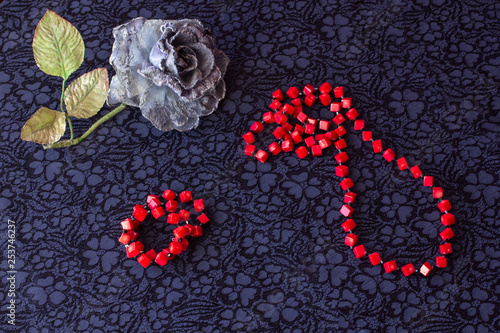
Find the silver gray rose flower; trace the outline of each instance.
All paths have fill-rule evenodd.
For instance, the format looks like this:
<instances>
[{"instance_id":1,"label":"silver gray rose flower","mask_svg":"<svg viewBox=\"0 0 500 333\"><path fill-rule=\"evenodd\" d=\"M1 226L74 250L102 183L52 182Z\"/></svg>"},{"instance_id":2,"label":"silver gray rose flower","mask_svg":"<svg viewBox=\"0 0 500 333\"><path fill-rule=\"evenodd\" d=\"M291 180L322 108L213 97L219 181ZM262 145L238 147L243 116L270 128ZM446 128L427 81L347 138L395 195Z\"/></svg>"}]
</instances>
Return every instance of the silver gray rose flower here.
<instances>
[{"instance_id":1,"label":"silver gray rose flower","mask_svg":"<svg viewBox=\"0 0 500 333\"><path fill-rule=\"evenodd\" d=\"M188 19L178 20L147 20L141 17L114 28L113 32L115 40L110 61L116 72L111 82L107 100L110 105L121 103L139 107L144 117L148 118L159 130L168 131L174 129L181 131L189 130L198 126L199 117L210 114L217 109L218 103L225 95L225 84L223 79L229 60L222 51L215 48L214 41L209 31L197 20Z\"/></svg>"}]
</instances>

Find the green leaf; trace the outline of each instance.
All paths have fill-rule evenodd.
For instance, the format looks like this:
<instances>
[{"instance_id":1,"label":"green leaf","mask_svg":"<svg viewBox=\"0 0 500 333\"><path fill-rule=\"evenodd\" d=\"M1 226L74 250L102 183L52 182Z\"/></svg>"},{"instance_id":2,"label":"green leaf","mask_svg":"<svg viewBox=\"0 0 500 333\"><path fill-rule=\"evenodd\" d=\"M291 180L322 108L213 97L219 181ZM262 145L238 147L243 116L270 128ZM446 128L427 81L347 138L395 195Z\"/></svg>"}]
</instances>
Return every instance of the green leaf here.
<instances>
[{"instance_id":1,"label":"green leaf","mask_svg":"<svg viewBox=\"0 0 500 333\"><path fill-rule=\"evenodd\" d=\"M89 118L95 115L102 107L104 105L109 87L108 72L106 68L98 68L79 77L70 84L65 92L64 101L66 106L66 110L69 116L80 118Z\"/></svg>"},{"instance_id":2,"label":"green leaf","mask_svg":"<svg viewBox=\"0 0 500 333\"><path fill-rule=\"evenodd\" d=\"M63 135L66 128L65 115L63 112L57 111L44 107L42 107L29 119L23 127L21 133L21 138L22 140L35 142L41 144L50 144L58 141Z\"/></svg>"},{"instance_id":3,"label":"green leaf","mask_svg":"<svg viewBox=\"0 0 500 333\"><path fill-rule=\"evenodd\" d=\"M36 28L33 40L33 49L35 60L39 68L47 74L61 77L66 80L75 70L79 68L83 61L85 49L83 40L78 30L70 23L51 10L47 11L38 24Z\"/></svg>"}]
</instances>

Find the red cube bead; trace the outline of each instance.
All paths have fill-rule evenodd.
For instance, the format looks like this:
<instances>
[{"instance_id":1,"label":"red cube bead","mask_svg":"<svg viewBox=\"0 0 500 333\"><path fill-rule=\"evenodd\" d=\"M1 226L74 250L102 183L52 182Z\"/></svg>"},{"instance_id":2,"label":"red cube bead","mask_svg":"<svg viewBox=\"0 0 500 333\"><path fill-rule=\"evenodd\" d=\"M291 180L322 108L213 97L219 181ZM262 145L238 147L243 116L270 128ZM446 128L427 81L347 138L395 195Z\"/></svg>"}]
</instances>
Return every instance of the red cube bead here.
<instances>
[{"instance_id":1,"label":"red cube bead","mask_svg":"<svg viewBox=\"0 0 500 333\"><path fill-rule=\"evenodd\" d=\"M260 133L264 129L264 125L260 122L258 121L256 121L251 125L250 130L255 133Z\"/></svg>"},{"instance_id":2,"label":"red cube bead","mask_svg":"<svg viewBox=\"0 0 500 333\"><path fill-rule=\"evenodd\" d=\"M179 214L180 219L183 221L187 221L189 218L191 213L187 210L184 209L180 210L178 214Z\"/></svg>"},{"instance_id":3,"label":"red cube bead","mask_svg":"<svg viewBox=\"0 0 500 333\"><path fill-rule=\"evenodd\" d=\"M186 228L188 232L188 234L186 235L192 236L192 233L194 229L194 226L188 223L185 226L184 224L184 228Z\"/></svg>"},{"instance_id":4,"label":"red cube bead","mask_svg":"<svg viewBox=\"0 0 500 333\"><path fill-rule=\"evenodd\" d=\"M158 219L164 215L165 213L164 209L160 206L157 207L151 210L151 212L154 218L157 219Z\"/></svg>"},{"instance_id":5,"label":"red cube bead","mask_svg":"<svg viewBox=\"0 0 500 333\"><path fill-rule=\"evenodd\" d=\"M349 173L349 168L345 165L339 165L335 167L336 175L336 176L340 177L344 177L348 175Z\"/></svg>"},{"instance_id":6,"label":"red cube bead","mask_svg":"<svg viewBox=\"0 0 500 333\"><path fill-rule=\"evenodd\" d=\"M342 87L336 87L334 90L335 99L336 98L342 98L344 94L344 88Z\"/></svg>"},{"instance_id":7,"label":"red cube bead","mask_svg":"<svg viewBox=\"0 0 500 333\"><path fill-rule=\"evenodd\" d=\"M292 99L294 99L298 97L300 92L298 88L296 87L290 87L287 91L287 95Z\"/></svg>"},{"instance_id":8,"label":"red cube bead","mask_svg":"<svg viewBox=\"0 0 500 333\"><path fill-rule=\"evenodd\" d=\"M410 264L404 265L401 269L402 271L404 276L406 277L414 273L415 271L414 265L412 263L408 263Z\"/></svg>"},{"instance_id":9,"label":"red cube bead","mask_svg":"<svg viewBox=\"0 0 500 333\"><path fill-rule=\"evenodd\" d=\"M142 254L142 255L138 257L137 261L145 268L149 266L151 262L151 260L145 255L147 254Z\"/></svg>"},{"instance_id":10,"label":"red cube bead","mask_svg":"<svg viewBox=\"0 0 500 333\"><path fill-rule=\"evenodd\" d=\"M365 248L364 245L359 245L355 247L354 247L353 251L355 255L356 258L359 259L365 256L366 254L367 253Z\"/></svg>"},{"instance_id":11,"label":"red cube bead","mask_svg":"<svg viewBox=\"0 0 500 333\"><path fill-rule=\"evenodd\" d=\"M282 142L281 147L282 151L285 152L289 152L293 150L294 145L292 140L286 140Z\"/></svg>"},{"instance_id":12,"label":"red cube bead","mask_svg":"<svg viewBox=\"0 0 500 333\"><path fill-rule=\"evenodd\" d=\"M345 240L345 244L348 246L353 246L357 243L358 237L358 236L352 233L350 233L346 235Z\"/></svg>"},{"instance_id":13,"label":"red cube bead","mask_svg":"<svg viewBox=\"0 0 500 333\"><path fill-rule=\"evenodd\" d=\"M203 213L203 215L202 213L199 217L198 215L198 221L199 219L200 223L205 224L209 221L209 219L207 215Z\"/></svg>"},{"instance_id":14,"label":"red cube bead","mask_svg":"<svg viewBox=\"0 0 500 333\"><path fill-rule=\"evenodd\" d=\"M350 191L346 193L344 197L344 202L347 203L352 203L356 201L357 194L353 192Z\"/></svg>"},{"instance_id":15,"label":"red cube bead","mask_svg":"<svg viewBox=\"0 0 500 333\"><path fill-rule=\"evenodd\" d=\"M450 243L444 243L446 244L442 244L439 246L440 252L441 254L446 255L452 253L452 247Z\"/></svg>"},{"instance_id":16,"label":"red cube bead","mask_svg":"<svg viewBox=\"0 0 500 333\"><path fill-rule=\"evenodd\" d=\"M325 106L326 106L331 102L331 98L329 94L325 93L324 93L322 94L321 94L319 98L320 98L321 103Z\"/></svg>"},{"instance_id":17,"label":"red cube bead","mask_svg":"<svg viewBox=\"0 0 500 333\"><path fill-rule=\"evenodd\" d=\"M307 146L307 147L311 147L316 144L316 142L313 136L308 136L310 137L307 137L304 141Z\"/></svg>"},{"instance_id":18,"label":"red cube bead","mask_svg":"<svg viewBox=\"0 0 500 333\"><path fill-rule=\"evenodd\" d=\"M345 232L348 232L353 230L356 226L356 224L353 219L349 219L347 220L341 224L341 226Z\"/></svg>"},{"instance_id":19,"label":"red cube bead","mask_svg":"<svg viewBox=\"0 0 500 333\"><path fill-rule=\"evenodd\" d=\"M283 95L283 91L282 93L281 89L277 89L279 90L274 91L272 95L273 98L279 100L279 101L283 100L284 96Z\"/></svg>"},{"instance_id":20,"label":"red cube bead","mask_svg":"<svg viewBox=\"0 0 500 333\"><path fill-rule=\"evenodd\" d=\"M322 155L322 151L321 147L317 144L312 146L311 147L312 156L320 156Z\"/></svg>"},{"instance_id":21,"label":"red cube bead","mask_svg":"<svg viewBox=\"0 0 500 333\"><path fill-rule=\"evenodd\" d=\"M169 248L170 253L171 253L175 255L181 254L183 248L181 243L177 241L174 241L170 243Z\"/></svg>"},{"instance_id":22,"label":"red cube bead","mask_svg":"<svg viewBox=\"0 0 500 333\"><path fill-rule=\"evenodd\" d=\"M262 150L259 150L255 155L257 159L258 160L263 163L265 163L267 160L269 155L268 154L268 153Z\"/></svg>"},{"instance_id":23,"label":"red cube bead","mask_svg":"<svg viewBox=\"0 0 500 333\"><path fill-rule=\"evenodd\" d=\"M318 120L313 118L308 118L306 122L309 124L311 124L315 126L317 125Z\"/></svg>"},{"instance_id":24,"label":"red cube bead","mask_svg":"<svg viewBox=\"0 0 500 333\"><path fill-rule=\"evenodd\" d=\"M294 98L294 100L293 98L291 102L296 108L294 109L297 109L297 107L301 107L302 103L301 105L301 101L300 98ZM297 91L298 93L298 88ZM295 111L294 114L296 113Z\"/></svg>"},{"instance_id":25,"label":"red cube bead","mask_svg":"<svg viewBox=\"0 0 500 333\"><path fill-rule=\"evenodd\" d=\"M438 199L443 197L443 191L442 187L433 187L433 198L434 198Z\"/></svg>"},{"instance_id":26,"label":"red cube bead","mask_svg":"<svg viewBox=\"0 0 500 333\"><path fill-rule=\"evenodd\" d=\"M342 114L338 113L332 120L336 125L339 125L345 121L345 119Z\"/></svg>"},{"instance_id":27,"label":"red cube bead","mask_svg":"<svg viewBox=\"0 0 500 333\"><path fill-rule=\"evenodd\" d=\"M385 262L384 265L384 269L386 273L389 273L395 271L397 269L397 265L395 260L391 260L393 261Z\"/></svg>"},{"instance_id":28,"label":"red cube bead","mask_svg":"<svg viewBox=\"0 0 500 333\"><path fill-rule=\"evenodd\" d=\"M340 182L340 185L344 191L345 191L354 186L354 184L350 178L347 178Z\"/></svg>"},{"instance_id":29,"label":"red cube bead","mask_svg":"<svg viewBox=\"0 0 500 333\"><path fill-rule=\"evenodd\" d=\"M255 145L247 144L245 148L245 155L248 156L253 156L253 155L255 151L256 147Z\"/></svg>"},{"instance_id":30,"label":"red cube bead","mask_svg":"<svg viewBox=\"0 0 500 333\"><path fill-rule=\"evenodd\" d=\"M276 99L269 105L269 108L273 110L277 110L281 107L281 103Z\"/></svg>"},{"instance_id":31,"label":"red cube bead","mask_svg":"<svg viewBox=\"0 0 500 333\"><path fill-rule=\"evenodd\" d=\"M136 204L133 209L133 214L132 214L137 221L142 222L143 222L147 215L148 214L146 209L141 205Z\"/></svg>"},{"instance_id":32,"label":"red cube bead","mask_svg":"<svg viewBox=\"0 0 500 333\"><path fill-rule=\"evenodd\" d=\"M138 255L143 251L144 247L144 245L139 241L138 241L129 245L126 250L127 254L127 257L130 258L134 257Z\"/></svg>"},{"instance_id":33,"label":"red cube bead","mask_svg":"<svg viewBox=\"0 0 500 333\"><path fill-rule=\"evenodd\" d=\"M441 211L441 212L445 212L450 210L452 207L450 202L448 201L450 200L442 200L442 201L438 203L438 206Z\"/></svg>"},{"instance_id":34,"label":"red cube bead","mask_svg":"<svg viewBox=\"0 0 500 333\"><path fill-rule=\"evenodd\" d=\"M163 195L162 195L164 199L169 200L174 200L176 196L175 192L172 191L168 189L164 191Z\"/></svg>"},{"instance_id":35,"label":"red cube bead","mask_svg":"<svg viewBox=\"0 0 500 333\"><path fill-rule=\"evenodd\" d=\"M287 113L288 114L293 116L295 109L295 107L289 104L285 104L283 107L283 111Z\"/></svg>"},{"instance_id":36,"label":"red cube bead","mask_svg":"<svg viewBox=\"0 0 500 333\"><path fill-rule=\"evenodd\" d=\"M194 201L194 208L196 212L198 212L203 211L205 207L204 206L204 200L202 199L198 199Z\"/></svg>"},{"instance_id":37,"label":"red cube bead","mask_svg":"<svg viewBox=\"0 0 500 333\"><path fill-rule=\"evenodd\" d=\"M433 177L431 176L424 176L424 186L431 187L433 186Z\"/></svg>"},{"instance_id":38,"label":"red cube bead","mask_svg":"<svg viewBox=\"0 0 500 333\"><path fill-rule=\"evenodd\" d=\"M323 83L319 88L319 91L323 94L328 94L332 90L332 86L327 82Z\"/></svg>"},{"instance_id":39,"label":"red cube bead","mask_svg":"<svg viewBox=\"0 0 500 333\"><path fill-rule=\"evenodd\" d=\"M341 110L341 103L337 102L334 102L330 104L330 111L333 112L340 112Z\"/></svg>"},{"instance_id":40,"label":"red cube bead","mask_svg":"<svg viewBox=\"0 0 500 333\"><path fill-rule=\"evenodd\" d=\"M127 218L121 222L121 227L122 225L123 230L132 230L137 228L138 224L138 222L136 222L130 218Z\"/></svg>"},{"instance_id":41,"label":"red cube bead","mask_svg":"<svg viewBox=\"0 0 500 333\"><path fill-rule=\"evenodd\" d=\"M328 131L330 126L330 121L322 120L320 120L319 125L319 129L324 131Z\"/></svg>"},{"instance_id":42,"label":"red cube bead","mask_svg":"<svg viewBox=\"0 0 500 333\"><path fill-rule=\"evenodd\" d=\"M440 268L445 268L447 265L447 258L443 256L437 256L436 259L436 266Z\"/></svg>"},{"instance_id":43,"label":"red cube bead","mask_svg":"<svg viewBox=\"0 0 500 333\"><path fill-rule=\"evenodd\" d=\"M372 132L370 131L363 131L362 134L362 140L365 141L370 141L372 138Z\"/></svg>"},{"instance_id":44,"label":"red cube bead","mask_svg":"<svg viewBox=\"0 0 500 333\"><path fill-rule=\"evenodd\" d=\"M297 144L301 142L302 140L301 134L297 131L296 130L294 131L290 134L292 139L295 144Z\"/></svg>"},{"instance_id":45,"label":"red cube bead","mask_svg":"<svg viewBox=\"0 0 500 333\"><path fill-rule=\"evenodd\" d=\"M381 262L381 258L379 253L378 252L374 252L368 256L371 263L371 264L375 266Z\"/></svg>"},{"instance_id":46,"label":"red cube bead","mask_svg":"<svg viewBox=\"0 0 500 333\"><path fill-rule=\"evenodd\" d=\"M303 131L307 134L311 135L313 134L315 130L315 126L313 124L309 124L309 123L305 125L305 130Z\"/></svg>"},{"instance_id":47,"label":"red cube bead","mask_svg":"<svg viewBox=\"0 0 500 333\"><path fill-rule=\"evenodd\" d=\"M297 120L303 123L307 121L308 120L308 116L305 113L301 112L297 115Z\"/></svg>"},{"instance_id":48,"label":"red cube bead","mask_svg":"<svg viewBox=\"0 0 500 333\"><path fill-rule=\"evenodd\" d=\"M343 205L340 210L340 213L346 217L350 217L354 213L354 209L351 206L347 205Z\"/></svg>"},{"instance_id":49,"label":"red cube bead","mask_svg":"<svg viewBox=\"0 0 500 333\"><path fill-rule=\"evenodd\" d=\"M268 148L270 152L274 155L276 155L281 152L281 148L279 144L276 142L274 142L270 144Z\"/></svg>"},{"instance_id":50,"label":"red cube bead","mask_svg":"<svg viewBox=\"0 0 500 333\"><path fill-rule=\"evenodd\" d=\"M248 144L251 144L255 142L255 140L254 136L252 132L247 132L247 133L243 135L243 137L244 141Z\"/></svg>"},{"instance_id":51,"label":"red cube bead","mask_svg":"<svg viewBox=\"0 0 500 333\"><path fill-rule=\"evenodd\" d=\"M404 170L408 168L408 165L406 160L405 157L402 157L397 160L397 163L400 170Z\"/></svg>"},{"instance_id":52,"label":"red cube bead","mask_svg":"<svg viewBox=\"0 0 500 333\"><path fill-rule=\"evenodd\" d=\"M420 271L420 273L425 276L428 276L432 270L432 265L430 263L426 262L421 266Z\"/></svg>"},{"instance_id":53,"label":"red cube bead","mask_svg":"<svg viewBox=\"0 0 500 333\"><path fill-rule=\"evenodd\" d=\"M284 137L286 133L286 131L281 127L277 127L273 132L273 134L278 140Z\"/></svg>"},{"instance_id":54,"label":"red cube bead","mask_svg":"<svg viewBox=\"0 0 500 333\"><path fill-rule=\"evenodd\" d=\"M390 147L389 149L385 150L383 154L383 157L388 161L386 162L391 162L395 157L396 154L394 152Z\"/></svg>"},{"instance_id":55,"label":"red cube bead","mask_svg":"<svg viewBox=\"0 0 500 333\"><path fill-rule=\"evenodd\" d=\"M191 236L194 237L200 237L204 234L203 233L201 226L197 225L198 226L194 226L192 233L191 231Z\"/></svg>"},{"instance_id":56,"label":"red cube bead","mask_svg":"<svg viewBox=\"0 0 500 333\"><path fill-rule=\"evenodd\" d=\"M344 139L340 139L340 140L334 142L335 147L339 150L344 149L347 147L346 143Z\"/></svg>"},{"instance_id":57,"label":"red cube bead","mask_svg":"<svg viewBox=\"0 0 500 333\"><path fill-rule=\"evenodd\" d=\"M189 241L185 238L183 238L180 242L182 246L182 251L186 251L188 247L189 243Z\"/></svg>"},{"instance_id":58,"label":"red cube bead","mask_svg":"<svg viewBox=\"0 0 500 333\"><path fill-rule=\"evenodd\" d=\"M274 122L274 116L273 112L269 111L263 114L263 121L268 124L270 124Z\"/></svg>"},{"instance_id":59,"label":"red cube bead","mask_svg":"<svg viewBox=\"0 0 500 333\"><path fill-rule=\"evenodd\" d=\"M298 148L295 151L299 158L303 159L304 158L308 155L308 151L306 147L302 146Z\"/></svg>"},{"instance_id":60,"label":"red cube bead","mask_svg":"<svg viewBox=\"0 0 500 333\"><path fill-rule=\"evenodd\" d=\"M298 135L303 135L305 129L304 126L300 125L301 124L296 124L294 130L296 132L300 134Z\"/></svg>"},{"instance_id":61,"label":"red cube bead","mask_svg":"<svg viewBox=\"0 0 500 333\"><path fill-rule=\"evenodd\" d=\"M178 206L178 205L177 201L173 200L168 200L165 206L166 211L169 212L175 212L177 210Z\"/></svg>"},{"instance_id":62,"label":"red cube bead","mask_svg":"<svg viewBox=\"0 0 500 333\"><path fill-rule=\"evenodd\" d=\"M304 87L303 92L306 96L314 93L315 91L315 87L310 84L308 84Z\"/></svg>"},{"instance_id":63,"label":"red cube bead","mask_svg":"<svg viewBox=\"0 0 500 333\"><path fill-rule=\"evenodd\" d=\"M285 115L279 112L274 115L274 119L277 124L283 125L287 123L288 119L289 118Z\"/></svg>"},{"instance_id":64,"label":"red cube bead","mask_svg":"<svg viewBox=\"0 0 500 333\"><path fill-rule=\"evenodd\" d=\"M158 253L155 259L155 261L158 265L162 266L166 265L169 260L168 253L165 251L160 251L162 252Z\"/></svg>"},{"instance_id":65,"label":"red cube bead","mask_svg":"<svg viewBox=\"0 0 500 333\"><path fill-rule=\"evenodd\" d=\"M315 136L315 140L318 141L322 140L324 137L325 139L325 135L323 134L316 134Z\"/></svg>"},{"instance_id":66,"label":"red cube bead","mask_svg":"<svg viewBox=\"0 0 500 333\"><path fill-rule=\"evenodd\" d=\"M443 240L444 241L451 239L454 235L454 233L452 229L450 228L445 228L440 234L440 236Z\"/></svg>"},{"instance_id":67,"label":"red cube bead","mask_svg":"<svg viewBox=\"0 0 500 333\"><path fill-rule=\"evenodd\" d=\"M341 152L335 155L336 162L340 164L346 162L349 158L346 152Z\"/></svg>"},{"instance_id":68,"label":"red cube bead","mask_svg":"<svg viewBox=\"0 0 500 333\"><path fill-rule=\"evenodd\" d=\"M343 136L346 132L345 128L342 126L340 126L338 127L334 130L338 137L339 137Z\"/></svg>"},{"instance_id":69,"label":"red cube bead","mask_svg":"<svg viewBox=\"0 0 500 333\"><path fill-rule=\"evenodd\" d=\"M128 244L130 240L130 235L127 234L129 233L122 233L119 239L119 242L123 244Z\"/></svg>"},{"instance_id":70,"label":"red cube bead","mask_svg":"<svg viewBox=\"0 0 500 333\"><path fill-rule=\"evenodd\" d=\"M174 229L173 233L176 239L177 238L183 238L189 235L189 229L184 226L178 226L178 227Z\"/></svg>"},{"instance_id":71,"label":"red cube bead","mask_svg":"<svg viewBox=\"0 0 500 333\"><path fill-rule=\"evenodd\" d=\"M172 224L178 224L180 220L180 218L179 214L175 213L170 213L167 218L167 223Z\"/></svg>"},{"instance_id":72,"label":"red cube bead","mask_svg":"<svg viewBox=\"0 0 500 333\"><path fill-rule=\"evenodd\" d=\"M326 133L325 132L325 137L327 137L331 140L336 140L338 137L337 133L335 131L331 131Z\"/></svg>"},{"instance_id":73,"label":"red cube bead","mask_svg":"<svg viewBox=\"0 0 500 333\"><path fill-rule=\"evenodd\" d=\"M160 201L158 196L156 195L148 195L147 202L148 205L150 209L156 208L157 207L161 205L161 201Z\"/></svg>"},{"instance_id":74,"label":"red cube bead","mask_svg":"<svg viewBox=\"0 0 500 333\"><path fill-rule=\"evenodd\" d=\"M441 216L441 221L444 226L450 226L454 224L455 224L455 219L454 215L450 213L447 213Z\"/></svg>"},{"instance_id":75,"label":"red cube bead","mask_svg":"<svg viewBox=\"0 0 500 333\"><path fill-rule=\"evenodd\" d=\"M341 102L342 108L347 108L345 109L351 108L351 98L347 97L343 98L342 98Z\"/></svg>"},{"instance_id":76,"label":"red cube bead","mask_svg":"<svg viewBox=\"0 0 500 333\"><path fill-rule=\"evenodd\" d=\"M321 149L325 149L329 147L331 144L331 142L329 138L325 137L321 139L318 141L319 147L320 145Z\"/></svg>"},{"instance_id":77,"label":"red cube bead","mask_svg":"<svg viewBox=\"0 0 500 333\"><path fill-rule=\"evenodd\" d=\"M355 120L354 125L354 130L360 130L364 129L364 120Z\"/></svg>"},{"instance_id":78,"label":"red cube bead","mask_svg":"<svg viewBox=\"0 0 500 333\"><path fill-rule=\"evenodd\" d=\"M346 114L347 118L351 120L351 121L355 119L359 116L359 114L355 108L350 109L347 113L346 111Z\"/></svg>"},{"instance_id":79,"label":"red cube bead","mask_svg":"<svg viewBox=\"0 0 500 333\"><path fill-rule=\"evenodd\" d=\"M382 149L382 144L380 139L376 140L375 140L372 142L374 153L378 153L382 151L383 147Z\"/></svg>"},{"instance_id":80,"label":"red cube bead","mask_svg":"<svg viewBox=\"0 0 500 333\"><path fill-rule=\"evenodd\" d=\"M313 105L316 100L316 96L312 94L310 94L306 96L304 100L304 104L305 104L310 107Z\"/></svg>"},{"instance_id":81,"label":"red cube bead","mask_svg":"<svg viewBox=\"0 0 500 333\"><path fill-rule=\"evenodd\" d=\"M422 173L419 167L417 166L419 165L416 165L412 167L411 166L410 170L412 173L415 179L421 176L422 174Z\"/></svg>"},{"instance_id":82,"label":"red cube bead","mask_svg":"<svg viewBox=\"0 0 500 333\"><path fill-rule=\"evenodd\" d=\"M138 238L139 234L139 233L133 230L130 230L126 233L130 236L130 240L136 240Z\"/></svg>"},{"instance_id":83,"label":"red cube bead","mask_svg":"<svg viewBox=\"0 0 500 333\"><path fill-rule=\"evenodd\" d=\"M151 261L155 259L156 255L156 251L155 253L154 249L153 249L149 250L149 251L145 253L146 257L151 260Z\"/></svg>"}]
</instances>

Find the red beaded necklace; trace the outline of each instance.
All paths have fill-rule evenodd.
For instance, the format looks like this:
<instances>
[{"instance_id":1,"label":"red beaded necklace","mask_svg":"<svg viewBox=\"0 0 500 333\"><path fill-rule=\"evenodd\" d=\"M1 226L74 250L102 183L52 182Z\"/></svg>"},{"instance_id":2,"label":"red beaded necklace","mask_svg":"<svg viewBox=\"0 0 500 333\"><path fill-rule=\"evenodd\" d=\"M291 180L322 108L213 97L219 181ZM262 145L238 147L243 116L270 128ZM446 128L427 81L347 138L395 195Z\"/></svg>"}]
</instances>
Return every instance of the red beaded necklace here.
<instances>
[{"instance_id":1,"label":"red beaded necklace","mask_svg":"<svg viewBox=\"0 0 500 333\"><path fill-rule=\"evenodd\" d=\"M272 133L277 140L268 146L268 151L273 155L294 150L300 159L304 158L308 155L318 156L333 143L338 152L334 157L338 164L335 169L336 175L341 178L340 185L345 192L344 197L344 203L340 209L340 213L347 219L341 223L342 229L348 233L345 238L345 244L353 250L354 255L358 259L368 256L372 265L383 264L386 274L398 270L398 266L395 260L382 261L380 253L374 252L369 254L363 245L358 243L358 236L352 232L357 225L351 217L354 213L353 205L356 200L357 194L351 190L354 185L353 181L349 178L349 167L345 164L350 158L344 150L348 145L342 137L346 132L343 125L347 119L354 122L354 131L362 131L362 141L371 142L374 153L382 153L385 160L389 163L396 159L396 153L390 148L383 150L381 139L372 139L372 132L365 130L365 120L358 119L359 113L355 108L351 108L352 99L344 96L344 87L333 88L327 81L319 87L319 101L325 106L329 106L334 115L332 120L323 120L310 118L304 113L302 104L311 107L318 99L318 93L314 87L309 84L305 86L302 93L295 87L290 87L286 93L291 102L283 104L285 96L280 88L272 94L273 100L269 107L272 111L264 113L263 122L255 121L243 138L246 143L245 152L246 156L255 156L260 162L265 163L270 155L261 148L256 153L255 136L264 130L264 124L273 124L277 125ZM440 221L446 228L439 233L443 242L439 247L440 255L436 256L434 263L436 267L443 268L447 266L447 260L446 256L453 251L449 241L454 235L454 231L449 227L455 223L455 217L449 212L451 205L449 201L443 199L443 191L441 187L434 186L432 176L424 176L418 165L410 167L404 157L400 157L395 161L400 171L409 169L415 179L423 178L423 186L432 188L434 198L439 200L438 207L443 214ZM433 268L432 260L424 262L420 268L420 273L425 276L429 275ZM407 263L400 268L405 277L415 273L414 263ZM296 119L295 127L290 124L289 119ZM330 94L333 90L334 98L333 102ZM336 128L330 130L331 125ZM344 116L342 110L346 111Z\"/></svg>"},{"instance_id":2,"label":"red beaded necklace","mask_svg":"<svg viewBox=\"0 0 500 333\"><path fill-rule=\"evenodd\" d=\"M204 212L204 203L203 199L193 200L192 195L190 191L184 191L179 194L180 203L176 199L176 195L173 191L166 189L161 198L157 195L148 195L146 204L142 205L136 204L133 210L132 215L121 222L123 232L118 241L125 245L127 257L132 258L138 256L137 260L144 268L148 267L151 262L156 262L159 266L164 266L177 255L186 250L189 244L187 237L199 237L203 235L202 226L210 220ZM141 223L145 220L150 212L156 220L165 215L165 212L169 212L165 223L176 225L178 226L173 230L174 237L168 247L157 253L152 248L147 252L144 251L144 246L142 242L136 241L139 236L137 229ZM197 217L199 224L193 224L192 219L192 214L187 204L193 201L194 212L200 213ZM179 209L181 204L183 209Z\"/></svg>"}]
</instances>

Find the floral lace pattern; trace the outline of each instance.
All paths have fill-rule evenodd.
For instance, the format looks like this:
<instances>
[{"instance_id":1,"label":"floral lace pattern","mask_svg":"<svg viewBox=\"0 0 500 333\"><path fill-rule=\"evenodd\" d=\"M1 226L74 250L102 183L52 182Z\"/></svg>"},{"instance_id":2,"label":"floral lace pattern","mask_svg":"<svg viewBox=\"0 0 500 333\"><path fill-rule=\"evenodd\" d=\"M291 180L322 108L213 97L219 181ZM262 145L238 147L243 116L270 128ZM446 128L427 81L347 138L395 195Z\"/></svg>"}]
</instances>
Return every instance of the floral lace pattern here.
<instances>
[{"instance_id":1,"label":"floral lace pattern","mask_svg":"<svg viewBox=\"0 0 500 333\"><path fill-rule=\"evenodd\" d=\"M494 1L444 1L440 0L339 2L315 1L199 1L77 0L68 2L19 0L2 2L0 14L4 29L0 32L0 114L1 120L0 231L2 253L6 253L7 219L17 222L17 297L16 327L7 324L5 316L0 322L1 332L327 332L434 332L439 331L484 332L499 331L498 271L500 266L499 235L499 110L499 4ZM357 260L344 244L339 212L343 193L334 174L333 150L320 157L300 160L293 154L275 156L265 164L244 156L241 136L267 108L271 91L293 85L320 84L325 81L344 86L376 138L381 138L443 187L457 220L449 266L426 277L383 273L380 266L372 267L368 260ZM217 46L231 59L226 76L227 94L216 112L200 119L199 128L186 133L158 131L132 107L101 127L78 146L48 151L19 139L21 126L42 104L56 110L60 80L46 77L37 68L31 52L32 33L47 7L73 23L81 32L86 45L85 61L74 77L104 65L111 71L112 28L138 16L161 19L197 18L212 32ZM440 217L430 192L407 176L402 176L346 125L351 174L357 193L357 234L371 250L382 250L397 261L430 257L437 252ZM178 192L187 189L204 198L210 219L201 238L193 240L188 251L163 267L144 269L134 260L128 259L118 241L121 232L119 222L129 214L128 208L143 202L148 194L160 194L166 187ZM171 228L158 221L141 232L146 246L168 244ZM83 133L92 120L77 122L74 132ZM6 279L6 260L3 256L0 278ZM7 293L0 293L4 307Z\"/></svg>"}]
</instances>

